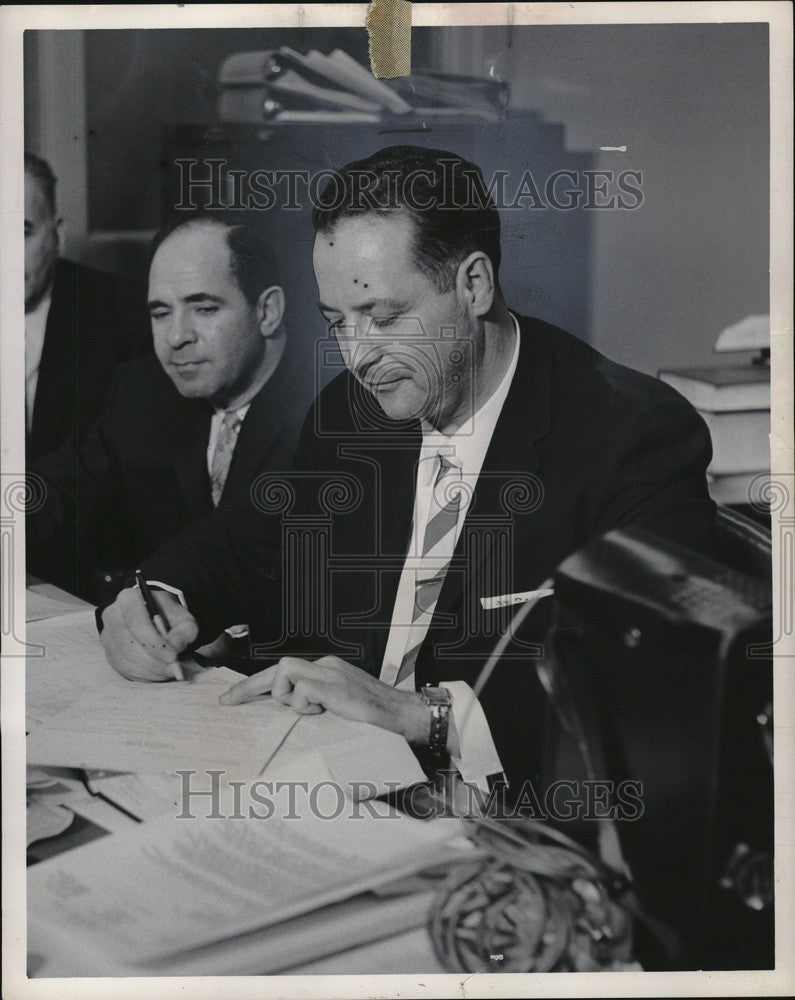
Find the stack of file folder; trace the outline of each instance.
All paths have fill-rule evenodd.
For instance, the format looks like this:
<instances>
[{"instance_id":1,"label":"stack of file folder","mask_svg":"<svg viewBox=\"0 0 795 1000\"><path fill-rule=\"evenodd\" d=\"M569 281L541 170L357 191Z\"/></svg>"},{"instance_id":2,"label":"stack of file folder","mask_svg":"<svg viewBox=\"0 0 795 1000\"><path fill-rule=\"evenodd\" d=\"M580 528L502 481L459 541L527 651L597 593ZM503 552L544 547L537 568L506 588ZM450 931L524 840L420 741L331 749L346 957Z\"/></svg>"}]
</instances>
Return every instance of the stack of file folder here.
<instances>
[{"instance_id":1,"label":"stack of file folder","mask_svg":"<svg viewBox=\"0 0 795 1000\"><path fill-rule=\"evenodd\" d=\"M448 116L490 120L497 120L508 99L507 84L486 78L454 77L423 71L387 82L374 78L371 72L342 50L336 49L327 55L315 50L302 54L286 46L277 49L233 54L223 61L219 71L220 95L217 110L221 121L236 123L323 123L378 122L394 116L420 115L425 118Z\"/></svg>"}]
</instances>

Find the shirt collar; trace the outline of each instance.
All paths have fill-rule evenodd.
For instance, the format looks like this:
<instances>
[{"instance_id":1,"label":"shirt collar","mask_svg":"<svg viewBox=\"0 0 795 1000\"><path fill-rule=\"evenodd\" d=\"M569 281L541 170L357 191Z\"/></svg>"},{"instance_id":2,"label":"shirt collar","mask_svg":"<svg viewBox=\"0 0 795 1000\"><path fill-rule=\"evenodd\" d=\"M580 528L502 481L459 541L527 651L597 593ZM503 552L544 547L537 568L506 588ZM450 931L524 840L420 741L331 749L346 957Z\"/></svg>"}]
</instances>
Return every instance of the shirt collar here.
<instances>
[{"instance_id":1,"label":"shirt collar","mask_svg":"<svg viewBox=\"0 0 795 1000\"><path fill-rule=\"evenodd\" d=\"M251 405L251 401L234 410L214 409L214 417L222 420L227 413L236 413L241 422L245 417Z\"/></svg>"}]
</instances>

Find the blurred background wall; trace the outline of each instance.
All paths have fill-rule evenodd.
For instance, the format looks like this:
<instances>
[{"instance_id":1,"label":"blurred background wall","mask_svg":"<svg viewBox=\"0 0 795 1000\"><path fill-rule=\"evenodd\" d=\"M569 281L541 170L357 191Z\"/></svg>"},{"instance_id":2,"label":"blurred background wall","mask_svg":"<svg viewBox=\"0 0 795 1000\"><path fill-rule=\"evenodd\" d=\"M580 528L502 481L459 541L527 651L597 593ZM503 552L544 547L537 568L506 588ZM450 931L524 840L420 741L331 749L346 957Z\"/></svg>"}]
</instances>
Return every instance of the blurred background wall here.
<instances>
[{"instance_id":1,"label":"blurred background wall","mask_svg":"<svg viewBox=\"0 0 795 1000\"><path fill-rule=\"evenodd\" d=\"M722 328L748 314L768 311L768 172L769 138L767 25L713 24L414 29L413 65L446 72L498 76L510 83L511 107L561 125L567 152L588 154L590 169L642 171L644 203L635 211L579 210L585 238L534 247L534 212L520 216L526 241L512 246L514 297L523 295L521 265L528 259L528 284L539 291L535 313L565 325L612 358L646 371L711 362L714 340ZM364 30L191 30L26 32L25 46L25 128L28 147L51 160L59 179L59 202L68 230L67 256L121 272L142 265L146 241L161 222L163 130L168 124L213 122L218 91L216 76L220 62L231 52L289 45L298 50L343 48L366 65L367 41ZM582 301L555 278L545 283L544 261L555 259L549 275L564 272L569 253ZM626 146L626 152L603 151L602 146Z\"/></svg>"}]
</instances>

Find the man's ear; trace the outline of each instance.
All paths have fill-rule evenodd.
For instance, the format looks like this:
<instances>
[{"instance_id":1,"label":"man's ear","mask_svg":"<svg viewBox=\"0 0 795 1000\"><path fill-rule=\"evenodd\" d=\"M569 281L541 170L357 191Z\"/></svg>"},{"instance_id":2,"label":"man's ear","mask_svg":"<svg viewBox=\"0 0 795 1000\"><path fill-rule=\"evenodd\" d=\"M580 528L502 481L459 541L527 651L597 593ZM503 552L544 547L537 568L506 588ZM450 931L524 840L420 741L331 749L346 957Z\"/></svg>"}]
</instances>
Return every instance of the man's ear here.
<instances>
[{"instance_id":1,"label":"man's ear","mask_svg":"<svg viewBox=\"0 0 795 1000\"><path fill-rule=\"evenodd\" d=\"M257 302L257 318L261 334L265 337L273 337L277 332L282 322L285 305L284 290L279 286L275 285L264 290L260 295Z\"/></svg>"},{"instance_id":2,"label":"man's ear","mask_svg":"<svg viewBox=\"0 0 795 1000\"><path fill-rule=\"evenodd\" d=\"M66 224L62 216L55 219L55 227L57 242L57 255L62 256L64 252L66 241Z\"/></svg>"},{"instance_id":3,"label":"man's ear","mask_svg":"<svg viewBox=\"0 0 795 1000\"><path fill-rule=\"evenodd\" d=\"M475 316L482 316L489 312L493 304L496 292L496 286L493 267L492 263L488 255L481 251L475 251L466 258L459 266L457 277L458 290Z\"/></svg>"}]
</instances>

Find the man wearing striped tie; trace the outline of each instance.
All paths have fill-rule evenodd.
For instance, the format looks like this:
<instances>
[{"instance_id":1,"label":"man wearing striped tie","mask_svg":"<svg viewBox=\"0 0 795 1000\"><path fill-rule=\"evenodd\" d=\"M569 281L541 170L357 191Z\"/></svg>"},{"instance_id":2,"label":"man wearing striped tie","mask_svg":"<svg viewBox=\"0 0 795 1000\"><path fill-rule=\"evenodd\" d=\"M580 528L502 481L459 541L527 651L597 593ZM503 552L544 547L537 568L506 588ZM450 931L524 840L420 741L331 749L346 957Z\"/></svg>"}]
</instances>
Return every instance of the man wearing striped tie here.
<instances>
[{"instance_id":1,"label":"man wearing striped tie","mask_svg":"<svg viewBox=\"0 0 795 1000\"><path fill-rule=\"evenodd\" d=\"M30 571L93 599L100 590L102 576L125 579L143 559L170 538L217 507L247 503L250 482L265 471L289 468L301 425L314 391L302 368L301 336L288 334L278 261L264 232L224 215L199 212L179 217L155 236L150 253L148 302L154 351L119 367L98 417L76 449L72 443L39 459L28 468L46 483L47 501L27 520L27 554ZM78 535L81 560L64 560L59 550ZM58 575L62 563L74 580Z\"/></svg>"},{"instance_id":2,"label":"man wearing striped tie","mask_svg":"<svg viewBox=\"0 0 795 1000\"><path fill-rule=\"evenodd\" d=\"M153 632L137 593L127 590L103 614L103 641L109 661L124 677L168 679L180 652L195 641L208 642L231 620L252 621L283 599L284 633L270 649L274 663L231 688L221 701L232 706L269 692L303 715L327 711L399 732L433 760L449 754L465 779L485 789L493 775L505 772L517 788L540 770L544 699L533 665L534 646L517 642L477 699L472 692L479 673L519 604L540 588L562 559L600 533L632 522L687 542L709 533L714 510L704 480L711 449L706 428L683 398L654 380L613 363L562 330L511 312L499 287L500 221L477 167L450 152L395 146L342 169L315 206L314 264L321 311L334 331L347 369L320 394L303 427L289 505L262 503L246 523L215 517L200 535L163 548L144 568L148 578L169 585L176 595L159 595L172 627L165 643ZM295 547L311 528L319 541L312 549Z\"/></svg>"}]
</instances>

